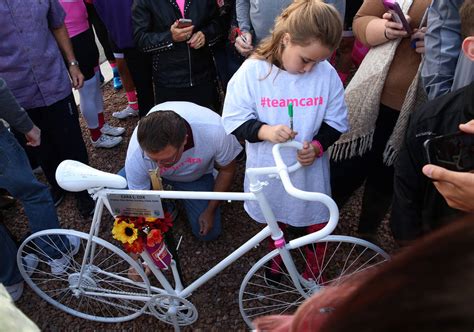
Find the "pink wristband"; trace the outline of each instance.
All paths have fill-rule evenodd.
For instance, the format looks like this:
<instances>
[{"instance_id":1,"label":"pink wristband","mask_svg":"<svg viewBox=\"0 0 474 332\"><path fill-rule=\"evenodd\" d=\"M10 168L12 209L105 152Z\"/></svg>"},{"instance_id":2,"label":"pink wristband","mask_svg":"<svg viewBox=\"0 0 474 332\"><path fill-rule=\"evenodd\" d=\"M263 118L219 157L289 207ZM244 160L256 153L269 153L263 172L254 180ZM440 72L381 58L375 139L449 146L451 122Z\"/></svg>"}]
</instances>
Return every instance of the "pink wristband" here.
<instances>
[{"instance_id":1,"label":"pink wristband","mask_svg":"<svg viewBox=\"0 0 474 332\"><path fill-rule=\"evenodd\" d=\"M318 153L320 154L316 156L319 158L323 155L324 151L322 146L320 142L318 140L314 140L310 143L316 147L318 147L320 152Z\"/></svg>"}]
</instances>

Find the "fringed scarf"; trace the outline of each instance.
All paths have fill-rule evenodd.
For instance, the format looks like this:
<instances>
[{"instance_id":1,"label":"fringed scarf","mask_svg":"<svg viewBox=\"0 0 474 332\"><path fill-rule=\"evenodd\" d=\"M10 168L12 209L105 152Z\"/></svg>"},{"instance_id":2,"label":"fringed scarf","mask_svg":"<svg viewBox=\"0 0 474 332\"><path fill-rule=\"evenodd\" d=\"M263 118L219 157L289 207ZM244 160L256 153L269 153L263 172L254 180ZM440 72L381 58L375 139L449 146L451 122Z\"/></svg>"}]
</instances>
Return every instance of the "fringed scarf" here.
<instances>
[{"instance_id":1,"label":"fringed scarf","mask_svg":"<svg viewBox=\"0 0 474 332\"><path fill-rule=\"evenodd\" d=\"M371 48L354 76L347 87L345 93L345 99L349 113L350 131L342 136L330 149L332 159L337 161L364 154L372 148L374 130L379 111L381 95L389 69L401 39L396 39ZM383 154L384 162L388 165L392 165L402 145L410 114L427 100L420 78L421 64L408 90L397 121L393 131L388 141ZM412 4L413 0L405 0L401 5L403 12L407 13Z\"/></svg>"}]
</instances>

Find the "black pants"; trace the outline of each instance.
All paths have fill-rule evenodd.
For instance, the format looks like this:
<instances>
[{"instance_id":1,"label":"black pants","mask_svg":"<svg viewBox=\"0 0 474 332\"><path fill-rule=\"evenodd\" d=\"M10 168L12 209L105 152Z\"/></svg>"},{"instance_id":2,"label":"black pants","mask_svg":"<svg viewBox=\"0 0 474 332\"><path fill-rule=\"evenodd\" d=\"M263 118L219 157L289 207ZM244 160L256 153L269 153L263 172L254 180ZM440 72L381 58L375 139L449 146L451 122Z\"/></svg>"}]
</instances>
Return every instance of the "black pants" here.
<instances>
[{"instance_id":1,"label":"black pants","mask_svg":"<svg viewBox=\"0 0 474 332\"><path fill-rule=\"evenodd\" d=\"M139 118L144 117L155 104L153 85L152 64L152 59L149 54L143 53L136 48L128 48L123 50L126 62L132 77L136 90L139 107Z\"/></svg>"},{"instance_id":2,"label":"black pants","mask_svg":"<svg viewBox=\"0 0 474 332\"><path fill-rule=\"evenodd\" d=\"M340 209L344 205L356 189L358 189L366 179L363 197L361 215L359 221L359 232L366 233L374 233L387 212L392 200L393 192L393 179L394 171L393 166L388 166L383 163L383 152L398 118L399 112L381 104L380 109L376 124L373 140L372 149L366 153L361 157L356 157L338 162L331 161L331 178L332 196Z\"/></svg>"},{"instance_id":3,"label":"black pants","mask_svg":"<svg viewBox=\"0 0 474 332\"><path fill-rule=\"evenodd\" d=\"M185 101L192 102L201 106L206 107L213 110L218 113L220 110L218 99L217 90L214 82L210 83L201 85L183 88L175 88L159 87L155 86L155 100L157 104L169 101Z\"/></svg>"},{"instance_id":4,"label":"black pants","mask_svg":"<svg viewBox=\"0 0 474 332\"><path fill-rule=\"evenodd\" d=\"M104 24L98 15L96 10L93 4L85 3L87 10L89 23L91 27L93 27L98 38L104 50L105 55L108 61L116 61L114 56L111 48L109 44L108 32Z\"/></svg>"},{"instance_id":5,"label":"black pants","mask_svg":"<svg viewBox=\"0 0 474 332\"><path fill-rule=\"evenodd\" d=\"M26 146L26 139L21 133L15 132L15 136L24 148L34 155L39 164L42 168L49 183L54 189L60 189L55 178L55 173L58 166L63 160L70 159L79 161L88 164L88 157L86 147L84 143L79 123L78 112L72 93L69 96L49 106L36 108L27 110L28 114L37 127L41 129L41 144L37 147L32 147Z\"/></svg>"},{"instance_id":6,"label":"black pants","mask_svg":"<svg viewBox=\"0 0 474 332\"><path fill-rule=\"evenodd\" d=\"M94 77L95 73L94 68L99 65L99 52L96 45L93 32L91 28L71 38L71 41L76 58L79 63L79 67L81 71L84 76L85 80L89 80Z\"/></svg>"}]
</instances>

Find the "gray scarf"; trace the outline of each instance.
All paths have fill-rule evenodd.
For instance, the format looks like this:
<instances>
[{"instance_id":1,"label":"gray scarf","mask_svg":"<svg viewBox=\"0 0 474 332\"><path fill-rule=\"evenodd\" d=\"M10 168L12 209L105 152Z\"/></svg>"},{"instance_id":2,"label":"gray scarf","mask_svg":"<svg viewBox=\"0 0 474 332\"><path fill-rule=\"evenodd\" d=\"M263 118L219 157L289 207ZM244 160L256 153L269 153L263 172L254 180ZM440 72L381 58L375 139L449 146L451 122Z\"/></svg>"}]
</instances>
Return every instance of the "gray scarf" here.
<instances>
[{"instance_id":1,"label":"gray scarf","mask_svg":"<svg viewBox=\"0 0 474 332\"><path fill-rule=\"evenodd\" d=\"M336 161L362 155L372 148L373 136L378 115L381 95L389 69L401 39L396 39L371 48L354 76L347 87L345 93L345 99L349 113L350 131L342 136L330 149L331 158ZM392 165L402 145L410 114L427 100L420 78L421 64L406 94L398 119L385 148L383 156L386 165ZM413 0L405 0L401 5L403 12L407 13Z\"/></svg>"}]
</instances>

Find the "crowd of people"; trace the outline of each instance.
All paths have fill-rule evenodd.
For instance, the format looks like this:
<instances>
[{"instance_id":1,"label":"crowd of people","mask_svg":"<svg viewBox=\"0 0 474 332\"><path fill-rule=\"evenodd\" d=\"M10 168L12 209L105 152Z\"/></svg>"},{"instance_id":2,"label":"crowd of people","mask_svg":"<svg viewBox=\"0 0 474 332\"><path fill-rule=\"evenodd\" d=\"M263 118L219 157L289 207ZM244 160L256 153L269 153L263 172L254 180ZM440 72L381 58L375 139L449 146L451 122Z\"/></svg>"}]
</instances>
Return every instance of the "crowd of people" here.
<instances>
[{"instance_id":1,"label":"crowd of people","mask_svg":"<svg viewBox=\"0 0 474 332\"><path fill-rule=\"evenodd\" d=\"M383 294L383 280L411 269L428 280L433 266L416 269L416 260L406 258L418 248L420 260L431 260L430 251L441 235L419 240L428 233L449 225L442 238L459 236L472 241L472 231L464 232L457 221L463 214L474 212L474 173L455 171L429 164L424 143L431 138L460 131L474 136L474 0L414 0L396 1L403 13L391 12L381 0L290 0L165 0L10 0L0 3L0 21L4 27L0 53L0 116L9 126L0 121L0 188L23 204L32 232L59 226L56 210L65 194L54 177L58 164L67 158L89 163L84 138L90 139L93 149L113 148L121 143L125 128L113 126L105 120L98 50L94 34L98 37L113 72L113 88L126 91L128 106L109 115L118 119L140 119L127 148L125 167L119 173L127 178L129 189L153 189L153 175L176 190L209 191L228 191L234 179L237 161L246 153L246 168L273 166L272 145L295 139L304 145L297 153L288 150L282 155L288 165L297 161L305 166L290 177L299 189L329 194L341 209L358 188L364 186L357 235L380 245L376 230L390 211L390 228L399 245L411 247L386 267L340 288L335 287L304 306L294 319L286 317L279 327L265 318L256 325L265 330L270 327L288 330L313 314L311 325L332 331L374 320L374 314L362 316L352 303L358 299L366 312L386 305L399 290L394 286L378 304L374 296L357 297L376 283ZM329 218L326 207L290 197L277 179L270 180L263 190L283 232L312 233L324 227ZM199 241L214 241L223 231L219 201L183 201L191 231ZM22 295L23 282L15 262L16 246L0 221L0 280L15 301ZM79 213L85 218L91 215L95 204L86 192L75 193ZM309 270L302 273L303 280L318 274L318 250L306 252ZM265 223L257 202L245 202L244 209L254 221ZM281 257L272 259L265 278L278 281ZM61 274L70 261L63 256L49 262L53 274ZM79 90L79 109L89 130L81 133L78 110L71 88ZM320 319L315 310L326 304L340 309ZM40 165L49 186L38 181L32 170ZM71 236L57 240L74 251L77 240ZM38 257L30 255L24 264L34 270ZM245 177L243 191L251 190ZM275 248L275 239L269 239L269 248ZM287 108L293 108L290 124Z\"/></svg>"}]
</instances>

